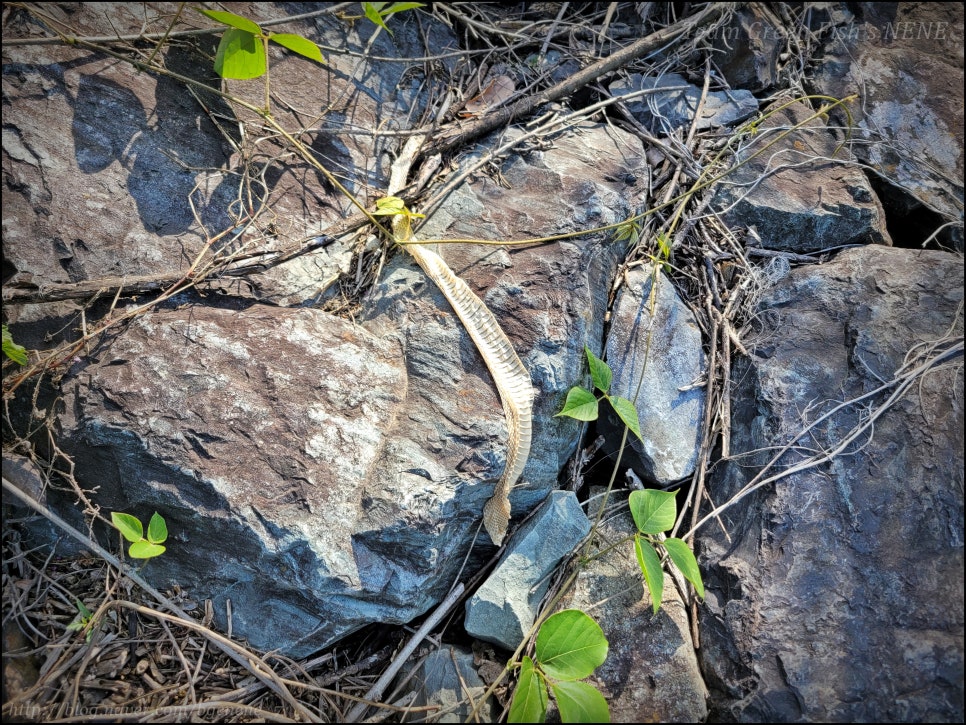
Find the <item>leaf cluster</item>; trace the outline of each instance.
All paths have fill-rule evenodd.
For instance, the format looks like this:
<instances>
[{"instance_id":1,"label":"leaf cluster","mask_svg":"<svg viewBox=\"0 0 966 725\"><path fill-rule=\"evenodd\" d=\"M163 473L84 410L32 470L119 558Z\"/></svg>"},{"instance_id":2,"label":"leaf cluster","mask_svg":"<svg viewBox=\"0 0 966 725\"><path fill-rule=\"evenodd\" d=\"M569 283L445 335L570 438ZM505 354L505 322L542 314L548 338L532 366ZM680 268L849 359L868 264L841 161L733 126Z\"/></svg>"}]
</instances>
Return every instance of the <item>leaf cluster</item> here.
<instances>
[{"instance_id":1,"label":"leaf cluster","mask_svg":"<svg viewBox=\"0 0 966 725\"><path fill-rule=\"evenodd\" d=\"M299 35L266 31L249 19L229 12L201 9L200 12L209 18L230 27L222 37L217 50L214 67L219 76L228 79L250 79L259 77L265 74L267 69L267 41L273 42L314 61L325 63L319 47L311 41Z\"/></svg>"},{"instance_id":2,"label":"leaf cluster","mask_svg":"<svg viewBox=\"0 0 966 725\"><path fill-rule=\"evenodd\" d=\"M609 709L603 695L591 684L577 681L589 676L607 657L609 644L599 625L581 610L567 609L552 615L542 625L536 639L534 659L524 655L521 665L518 685L511 704L508 719L509 723L544 722L551 691L563 722L609 722Z\"/></svg>"},{"instance_id":3,"label":"leaf cluster","mask_svg":"<svg viewBox=\"0 0 966 725\"><path fill-rule=\"evenodd\" d=\"M700 571L693 553L687 543L679 538L667 538L662 534L673 527L677 514L675 497L677 492L669 492L653 489L632 491L628 503L638 532L634 536L636 556L651 596L653 611L656 615L663 597L664 576L661 553L662 548L687 580L691 582L700 598L704 599L704 590Z\"/></svg>"},{"instance_id":4,"label":"leaf cluster","mask_svg":"<svg viewBox=\"0 0 966 725\"><path fill-rule=\"evenodd\" d=\"M703 582L694 555L687 543L680 538L666 538L663 533L673 528L677 513L675 493L650 489L631 492L629 506L638 531L634 534L636 556L652 599L653 611L659 610L663 596L664 574L662 564L662 550L694 587L700 598L704 598ZM633 401L608 394L612 379L612 372L609 366L585 347L594 388L603 394L601 398L607 400L627 427L641 440L641 433L637 411ZM576 385L569 392L563 409L557 414L587 421L595 420L599 413L599 400L594 393Z\"/></svg>"},{"instance_id":5,"label":"leaf cluster","mask_svg":"<svg viewBox=\"0 0 966 725\"><path fill-rule=\"evenodd\" d=\"M563 408L556 416L566 416L585 421L596 420L599 414L599 401L606 399L625 425L636 435L638 439L642 439L638 414L635 404L629 399L608 394L612 379L612 371L608 365L585 346L585 351L588 361L594 388L603 394L600 399L592 391L576 385L569 391Z\"/></svg>"},{"instance_id":6,"label":"leaf cluster","mask_svg":"<svg viewBox=\"0 0 966 725\"><path fill-rule=\"evenodd\" d=\"M88 609L80 599L75 599L75 604L77 608L78 612L74 619L67 627L67 631L85 631L85 642L89 644L93 636L96 627L93 613Z\"/></svg>"},{"instance_id":7,"label":"leaf cluster","mask_svg":"<svg viewBox=\"0 0 966 725\"><path fill-rule=\"evenodd\" d=\"M126 513L112 512L111 517L113 525L118 529L124 538L131 542L129 549L129 554L132 558L145 559L156 557L163 553L167 549L162 544L167 538L168 534L165 520L156 511L152 516L149 522L146 538L141 523L136 517Z\"/></svg>"}]
</instances>

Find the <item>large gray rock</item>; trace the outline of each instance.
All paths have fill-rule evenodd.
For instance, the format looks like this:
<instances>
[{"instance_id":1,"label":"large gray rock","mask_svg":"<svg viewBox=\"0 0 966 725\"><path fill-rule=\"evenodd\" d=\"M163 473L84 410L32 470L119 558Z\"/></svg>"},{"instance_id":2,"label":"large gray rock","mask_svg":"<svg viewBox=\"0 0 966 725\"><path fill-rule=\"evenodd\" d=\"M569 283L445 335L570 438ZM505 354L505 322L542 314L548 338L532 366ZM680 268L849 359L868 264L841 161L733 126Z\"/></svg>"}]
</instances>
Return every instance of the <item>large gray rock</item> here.
<instances>
[{"instance_id":1,"label":"large gray rock","mask_svg":"<svg viewBox=\"0 0 966 725\"><path fill-rule=\"evenodd\" d=\"M963 117L963 5L959 3L899 3L850 3L856 14L829 32L813 81L816 91L840 98L860 91L860 101L849 105L855 123L853 151L875 174L912 195L920 203L959 224L952 237L962 252L964 142ZM835 116L845 122L843 113Z\"/></svg>"},{"instance_id":2,"label":"large gray rock","mask_svg":"<svg viewBox=\"0 0 966 725\"><path fill-rule=\"evenodd\" d=\"M963 540L963 370L961 349L947 363L919 377L848 449L812 469L780 479L739 502L721 514L730 542L713 520L699 533L708 598L702 613L701 659L716 717L746 721L963 721ZM758 313L764 329L748 345L754 356L738 365L734 373L732 460L714 480L709 492L719 505L729 500L781 446L837 403L879 389L909 359L920 360L963 338L963 259L942 252L915 252L873 246L845 251L829 264L796 269L763 296ZM880 409L893 387L836 413L800 440L772 473L836 446L852 428Z\"/></svg>"},{"instance_id":3,"label":"large gray rock","mask_svg":"<svg viewBox=\"0 0 966 725\"><path fill-rule=\"evenodd\" d=\"M818 118L797 131L775 142L779 133L807 119L815 112L803 103L796 103L781 111L777 111L761 124L754 138L739 151L736 160L746 162L718 183L712 203L732 228L755 227L758 235L753 245L780 251L806 253L843 245L871 243L891 244L883 210L863 172L858 167L846 165L850 152Z\"/></svg>"},{"instance_id":4,"label":"large gray rock","mask_svg":"<svg viewBox=\"0 0 966 725\"><path fill-rule=\"evenodd\" d=\"M74 458L78 480L98 489L95 499L105 510L129 512L146 521L155 510L165 517L171 537L166 554L153 561L144 574L161 587L178 583L198 599L211 598L220 617L231 598L234 630L260 648L306 655L370 620L406 621L430 608L439 586L432 555L395 559L385 566L399 570L397 589L385 592L385 581L372 577L378 555L360 547L369 502L388 495L376 473L404 401L407 379L398 347L346 322L316 310L261 307L240 311L195 306L146 314L135 321L96 360L79 363L62 387L67 406L61 420L60 446ZM395 492L400 509L410 510L410 527L420 527L425 512L413 511L405 493ZM395 543L402 550L408 537L398 521ZM444 557L459 545L454 540L435 555Z\"/></svg>"},{"instance_id":5,"label":"large gray rock","mask_svg":"<svg viewBox=\"0 0 966 725\"><path fill-rule=\"evenodd\" d=\"M697 384L706 371L700 330L692 312L679 297L670 279L649 265L629 271L614 307L606 347L607 360L613 372L611 394L632 400L636 397L636 404L643 441L630 434L628 438L630 449L627 461L642 477L659 484L667 484L691 475L696 465L700 444L705 402L705 388ZM605 410L599 426L607 438L607 449L616 451L624 425L608 405Z\"/></svg>"}]
</instances>

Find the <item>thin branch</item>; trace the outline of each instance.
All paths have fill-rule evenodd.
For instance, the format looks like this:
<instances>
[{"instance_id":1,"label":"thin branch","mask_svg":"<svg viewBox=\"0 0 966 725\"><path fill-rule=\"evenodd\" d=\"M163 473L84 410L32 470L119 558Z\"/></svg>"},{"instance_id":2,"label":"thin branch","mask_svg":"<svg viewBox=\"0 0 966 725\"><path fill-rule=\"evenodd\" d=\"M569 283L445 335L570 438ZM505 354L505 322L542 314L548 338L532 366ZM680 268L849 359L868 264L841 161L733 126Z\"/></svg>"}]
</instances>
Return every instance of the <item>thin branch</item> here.
<instances>
[{"instance_id":1,"label":"thin branch","mask_svg":"<svg viewBox=\"0 0 966 725\"><path fill-rule=\"evenodd\" d=\"M433 140L427 153L440 153L452 150L470 140L510 123L513 119L530 114L539 106L566 97L605 74L622 67L628 63L705 24L714 21L727 10L726 4L713 3L695 15L643 38L634 43L591 65L542 93L524 98L512 105L493 110L465 127L458 122L444 129L439 137Z\"/></svg>"}]
</instances>

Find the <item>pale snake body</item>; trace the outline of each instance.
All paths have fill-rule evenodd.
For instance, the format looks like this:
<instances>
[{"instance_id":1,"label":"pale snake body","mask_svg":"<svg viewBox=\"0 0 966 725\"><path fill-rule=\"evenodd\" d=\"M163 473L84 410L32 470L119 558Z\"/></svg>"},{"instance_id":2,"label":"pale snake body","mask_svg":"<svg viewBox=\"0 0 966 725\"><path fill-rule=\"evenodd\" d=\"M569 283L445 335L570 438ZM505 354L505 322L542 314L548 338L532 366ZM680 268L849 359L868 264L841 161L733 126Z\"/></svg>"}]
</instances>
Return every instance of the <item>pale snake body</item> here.
<instances>
[{"instance_id":1,"label":"pale snake body","mask_svg":"<svg viewBox=\"0 0 966 725\"><path fill-rule=\"evenodd\" d=\"M407 219L401 215L395 217L393 225L396 237L443 293L461 321L480 353L493 377L503 405L508 431L506 465L492 496L485 505L483 511L483 523L494 544L501 545L507 530L511 513L509 493L523 471L529 455L532 431L532 403L534 396L529 374L494 316L463 280L456 275L438 254L415 242Z\"/></svg>"}]
</instances>

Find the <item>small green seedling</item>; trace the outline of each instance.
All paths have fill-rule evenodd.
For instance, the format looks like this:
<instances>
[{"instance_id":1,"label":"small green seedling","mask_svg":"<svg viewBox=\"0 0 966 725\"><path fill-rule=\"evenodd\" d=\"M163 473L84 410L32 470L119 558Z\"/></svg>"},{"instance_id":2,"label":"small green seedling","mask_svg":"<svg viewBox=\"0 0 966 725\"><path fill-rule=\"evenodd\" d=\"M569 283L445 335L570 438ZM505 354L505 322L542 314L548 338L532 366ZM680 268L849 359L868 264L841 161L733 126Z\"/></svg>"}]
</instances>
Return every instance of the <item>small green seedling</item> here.
<instances>
[{"instance_id":1,"label":"small green seedling","mask_svg":"<svg viewBox=\"0 0 966 725\"><path fill-rule=\"evenodd\" d=\"M320 63L325 63L319 47L311 41L299 35L264 31L254 22L244 17L226 11L198 10L212 20L230 26L222 37L216 53L214 70L223 78L242 80L256 78L265 74L267 70L267 43L271 41L305 57Z\"/></svg>"},{"instance_id":2,"label":"small green seedling","mask_svg":"<svg viewBox=\"0 0 966 725\"><path fill-rule=\"evenodd\" d=\"M373 213L373 216L391 216L402 215L404 218L404 222L397 236L397 242L404 243L411 238L411 223L413 219L425 218L425 215L411 211L407 208L403 199L393 196L387 196L376 201L376 209Z\"/></svg>"},{"instance_id":3,"label":"small green seedling","mask_svg":"<svg viewBox=\"0 0 966 725\"><path fill-rule=\"evenodd\" d=\"M28 359L26 349L22 346L15 343L7 325L2 325L2 347L4 355L18 364L22 366L27 365Z\"/></svg>"},{"instance_id":4,"label":"small green seedling","mask_svg":"<svg viewBox=\"0 0 966 725\"><path fill-rule=\"evenodd\" d=\"M677 514L675 498L677 493L648 489L632 492L629 498L629 506L638 531L635 535L635 552L651 597L654 613L659 610L663 595L664 574L661 561L661 549L666 551L671 560L694 587L700 598L704 599L704 591L700 573L693 553L685 541L678 538L665 538L663 533L673 527ZM628 428L640 439L641 435L637 411L632 401L607 394L612 378L611 368L585 347L594 387L602 393ZM559 414L587 421L595 420L598 416L599 399L590 391L576 385L569 392L563 409Z\"/></svg>"},{"instance_id":5,"label":"small green seedling","mask_svg":"<svg viewBox=\"0 0 966 725\"><path fill-rule=\"evenodd\" d=\"M510 707L508 723L541 723L545 721L550 692L552 692L560 713L561 720L566 723L610 723L608 705L602 694L591 684L577 681L590 676L606 659L609 645L600 627L591 617L579 610L569 609L550 616L542 625L536 639L534 659L524 656L520 671L519 682Z\"/></svg>"},{"instance_id":6,"label":"small green seedling","mask_svg":"<svg viewBox=\"0 0 966 725\"><path fill-rule=\"evenodd\" d=\"M166 549L162 544L167 538L168 533L164 519L156 512L152 515L148 526L147 537L144 536L142 524L136 517L125 513L112 512L111 516L113 524L130 543L129 554L132 558L145 559L156 557L163 553Z\"/></svg>"},{"instance_id":7,"label":"small green seedling","mask_svg":"<svg viewBox=\"0 0 966 725\"><path fill-rule=\"evenodd\" d=\"M361 4L364 13L367 18L376 25L384 29L391 35L393 34L384 21L393 14L403 11L421 7L425 4L418 2L364 2Z\"/></svg>"},{"instance_id":8,"label":"small green seedling","mask_svg":"<svg viewBox=\"0 0 966 725\"><path fill-rule=\"evenodd\" d=\"M403 199L393 196L387 196L376 201L376 209L372 214L376 216L392 216L400 214L405 216L407 219L422 218L426 215L410 211L406 206Z\"/></svg>"},{"instance_id":9,"label":"small green seedling","mask_svg":"<svg viewBox=\"0 0 966 725\"><path fill-rule=\"evenodd\" d=\"M693 553L687 543L679 538L665 538L662 533L673 528L677 514L675 497L677 493L651 489L632 491L628 502L638 532L634 536L636 555L651 597L654 614L658 612L663 596L664 574L662 567L660 549L664 549L674 564L694 587L699 597L704 599L704 590L700 571Z\"/></svg>"},{"instance_id":10,"label":"small green seedling","mask_svg":"<svg viewBox=\"0 0 966 725\"><path fill-rule=\"evenodd\" d=\"M74 619L67 627L67 631L85 631L85 642L89 644L93 636L95 630L93 614L84 604L81 600L77 599L75 601L78 612Z\"/></svg>"},{"instance_id":11,"label":"small green seedling","mask_svg":"<svg viewBox=\"0 0 966 725\"><path fill-rule=\"evenodd\" d=\"M588 361L594 387L603 394L601 399L606 399L625 425L640 439L642 438L637 410L633 402L625 398L608 394L612 378L612 372L609 366L585 346L585 351ZM566 416L585 421L597 420L599 412L599 400L593 392L579 386L574 386L568 393L563 409L556 416Z\"/></svg>"}]
</instances>

